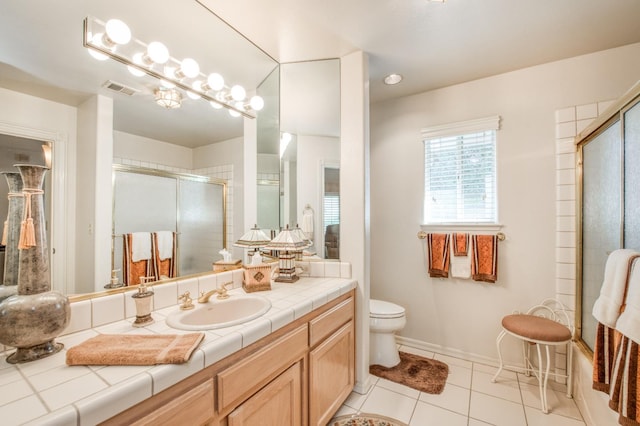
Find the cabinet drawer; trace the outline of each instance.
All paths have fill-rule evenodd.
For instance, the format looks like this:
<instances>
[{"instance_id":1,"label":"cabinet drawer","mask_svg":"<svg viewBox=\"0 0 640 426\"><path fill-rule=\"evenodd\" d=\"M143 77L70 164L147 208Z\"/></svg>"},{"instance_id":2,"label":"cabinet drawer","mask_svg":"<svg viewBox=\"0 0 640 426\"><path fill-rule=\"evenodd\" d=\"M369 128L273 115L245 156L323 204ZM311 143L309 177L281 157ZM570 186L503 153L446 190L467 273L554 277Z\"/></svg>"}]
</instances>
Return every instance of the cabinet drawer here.
<instances>
[{"instance_id":1,"label":"cabinet drawer","mask_svg":"<svg viewBox=\"0 0 640 426\"><path fill-rule=\"evenodd\" d=\"M178 426L187 423L194 425L202 425L210 421L214 418L214 395L213 380L211 379L197 386L185 393L177 397L168 403L135 422L129 424L133 426L152 425L174 425Z\"/></svg>"},{"instance_id":2,"label":"cabinet drawer","mask_svg":"<svg viewBox=\"0 0 640 426\"><path fill-rule=\"evenodd\" d=\"M304 356L307 349L307 338L308 328L306 324L277 340L217 375L218 383L218 411L222 414L228 412L286 369L296 361Z\"/></svg>"},{"instance_id":3,"label":"cabinet drawer","mask_svg":"<svg viewBox=\"0 0 640 426\"><path fill-rule=\"evenodd\" d=\"M309 324L309 344L312 347L326 338L354 317L354 298L351 297L313 320Z\"/></svg>"}]
</instances>

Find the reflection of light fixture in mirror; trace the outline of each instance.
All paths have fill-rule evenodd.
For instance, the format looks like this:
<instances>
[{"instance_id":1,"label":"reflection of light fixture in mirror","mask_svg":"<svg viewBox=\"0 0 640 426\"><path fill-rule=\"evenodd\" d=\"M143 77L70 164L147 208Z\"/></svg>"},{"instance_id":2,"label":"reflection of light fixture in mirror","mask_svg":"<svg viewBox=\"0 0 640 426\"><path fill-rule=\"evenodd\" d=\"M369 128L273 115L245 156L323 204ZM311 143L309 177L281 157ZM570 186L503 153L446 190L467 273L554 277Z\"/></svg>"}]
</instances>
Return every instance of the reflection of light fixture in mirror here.
<instances>
[{"instance_id":1,"label":"reflection of light fixture in mirror","mask_svg":"<svg viewBox=\"0 0 640 426\"><path fill-rule=\"evenodd\" d=\"M264 106L264 101L258 96L254 96L247 101L247 92L241 85L234 85L230 87L225 86L224 79L220 74L214 73L206 74L202 73L197 61L191 58L185 58L181 62L170 56L169 52L165 45L159 42L155 41L148 44L132 37L131 32L124 22L117 20L112 20L104 22L92 17L87 17L84 21L84 36L83 43L88 49L89 53L97 59L111 58L127 66L130 72L137 76L147 75L164 81L162 84L170 88L178 88L194 99L200 98L228 109L233 116L238 116L242 115L248 118L255 118L255 112L261 110Z\"/></svg>"},{"instance_id":2,"label":"reflection of light fixture in mirror","mask_svg":"<svg viewBox=\"0 0 640 426\"><path fill-rule=\"evenodd\" d=\"M307 239L306 243L294 232L287 225L271 242L263 248L274 251L278 253L279 265L279 274L275 281L292 283L300 279L296 274L296 266L295 264L296 252L300 252L305 248L310 246Z\"/></svg>"},{"instance_id":3,"label":"reflection of light fixture in mirror","mask_svg":"<svg viewBox=\"0 0 640 426\"><path fill-rule=\"evenodd\" d=\"M50 142L45 142L42 144L43 156L44 154L45 165L47 168L51 168L51 155L52 151L51 144Z\"/></svg>"},{"instance_id":4,"label":"reflection of light fixture in mirror","mask_svg":"<svg viewBox=\"0 0 640 426\"><path fill-rule=\"evenodd\" d=\"M280 145L280 158L282 158L288 146L292 139L292 135L289 133L285 132L281 134Z\"/></svg>"},{"instance_id":5,"label":"reflection of light fixture in mirror","mask_svg":"<svg viewBox=\"0 0 640 426\"><path fill-rule=\"evenodd\" d=\"M158 105L168 109L172 109L179 108L181 105L182 97L179 91L175 89L170 89L159 87L154 92L155 96L155 100Z\"/></svg>"},{"instance_id":6,"label":"reflection of light fixture in mirror","mask_svg":"<svg viewBox=\"0 0 640 426\"><path fill-rule=\"evenodd\" d=\"M248 232L241 236L241 238L232 245L243 248L254 249L254 252L252 256L252 265L260 264L262 262L262 258L260 254L260 248L266 246L270 242L270 238L259 228L255 224Z\"/></svg>"}]
</instances>

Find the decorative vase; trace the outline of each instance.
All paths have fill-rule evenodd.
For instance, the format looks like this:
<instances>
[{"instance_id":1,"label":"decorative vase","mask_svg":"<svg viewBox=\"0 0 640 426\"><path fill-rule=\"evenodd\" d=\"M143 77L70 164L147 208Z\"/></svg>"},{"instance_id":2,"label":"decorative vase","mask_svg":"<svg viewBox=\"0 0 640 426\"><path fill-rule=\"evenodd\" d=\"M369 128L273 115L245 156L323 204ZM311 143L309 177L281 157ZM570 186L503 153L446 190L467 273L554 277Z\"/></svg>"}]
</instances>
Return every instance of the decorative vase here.
<instances>
[{"instance_id":1,"label":"decorative vase","mask_svg":"<svg viewBox=\"0 0 640 426\"><path fill-rule=\"evenodd\" d=\"M22 179L19 172L0 172L5 176L8 187L8 207L6 220L3 229L3 240L2 242L5 246L4 273L2 280L2 286L0 286L0 301L17 293L19 261L19 255L18 246L20 231L20 224L22 217L24 203L22 193Z\"/></svg>"},{"instance_id":2,"label":"decorative vase","mask_svg":"<svg viewBox=\"0 0 640 426\"><path fill-rule=\"evenodd\" d=\"M8 363L20 363L32 361L54 354L61 350L63 345L54 340L68 324L70 319L70 305L67 297L51 289L47 243L45 229L43 194L42 188L45 174L48 168L43 166L19 164L15 166L19 169L23 183L24 207L22 221L20 225L18 286L17 294L0 302L0 343L14 347L18 350L6 358Z\"/></svg>"}]
</instances>

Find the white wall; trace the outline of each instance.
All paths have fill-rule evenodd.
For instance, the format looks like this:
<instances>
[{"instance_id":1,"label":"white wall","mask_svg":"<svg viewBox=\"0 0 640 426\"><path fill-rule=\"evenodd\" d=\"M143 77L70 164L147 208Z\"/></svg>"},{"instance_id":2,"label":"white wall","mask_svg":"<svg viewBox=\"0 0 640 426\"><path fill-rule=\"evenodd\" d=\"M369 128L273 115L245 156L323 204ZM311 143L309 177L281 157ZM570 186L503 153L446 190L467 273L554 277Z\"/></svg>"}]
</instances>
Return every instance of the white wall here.
<instances>
[{"instance_id":1,"label":"white wall","mask_svg":"<svg viewBox=\"0 0 640 426\"><path fill-rule=\"evenodd\" d=\"M370 388L369 361L369 314L370 272L370 246L369 147L369 88L368 57L364 52L358 51L341 57L341 103L340 107L341 123L340 164L343 172L340 183L341 205L341 231L340 254L341 260L351 264L353 278L357 281L356 296L356 352L355 391L365 393Z\"/></svg>"},{"instance_id":2,"label":"white wall","mask_svg":"<svg viewBox=\"0 0 640 426\"><path fill-rule=\"evenodd\" d=\"M152 163L190 170L194 168L193 163L193 150L188 148L157 140L131 134L118 131L114 131L113 140L114 138L113 156L125 159L140 161L142 167L145 167L144 163Z\"/></svg>"},{"instance_id":3,"label":"white wall","mask_svg":"<svg viewBox=\"0 0 640 426\"><path fill-rule=\"evenodd\" d=\"M396 100L378 103L372 106L371 153L371 296L392 301L407 309L407 324L401 335L417 344L491 361L496 360L495 338L499 331L501 318L515 309L525 309L546 297L554 297L556 293L556 214L555 111L569 105L580 105L621 96L640 76L640 43L624 47L525 69ZM428 126L496 115L502 116L502 126L498 134L498 176L499 220L508 239L499 245L499 281L493 285L453 279L430 279L426 272L424 243L416 238L422 219L423 185L423 145L420 139L420 129ZM519 346L509 345L509 359L519 359Z\"/></svg>"}]
</instances>

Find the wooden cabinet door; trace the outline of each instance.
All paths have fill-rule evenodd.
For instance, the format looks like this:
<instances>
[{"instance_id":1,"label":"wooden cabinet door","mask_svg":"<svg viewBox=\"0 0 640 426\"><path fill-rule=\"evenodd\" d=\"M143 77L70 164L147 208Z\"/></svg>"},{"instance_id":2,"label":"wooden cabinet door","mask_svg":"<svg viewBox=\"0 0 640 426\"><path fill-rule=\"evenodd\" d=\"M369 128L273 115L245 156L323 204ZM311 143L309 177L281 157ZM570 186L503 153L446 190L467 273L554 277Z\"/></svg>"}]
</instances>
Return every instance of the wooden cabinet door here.
<instances>
[{"instance_id":1,"label":"wooden cabinet door","mask_svg":"<svg viewBox=\"0 0 640 426\"><path fill-rule=\"evenodd\" d=\"M176 397L170 402L158 408L151 413L136 421L128 424L132 426L155 425L161 424L168 426L173 425L178 426L187 424L194 425L203 425L214 420L214 395L213 380L210 379L185 393Z\"/></svg>"},{"instance_id":2,"label":"wooden cabinet door","mask_svg":"<svg viewBox=\"0 0 640 426\"><path fill-rule=\"evenodd\" d=\"M355 376L354 367L355 352L354 333L354 321L349 321L310 353L309 358L309 425L326 425L353 389Z\"/></svg>"},{"instance_id":3,"label":"wooden cabinet door","mask_svg":"<svg viewBox=\"0 0 640 426\"><path fill-rule=\"evenodd\" d=\"M228 415L228 426L298 426L302 424L302 363L300 360L233 411Z\"/></svg>"}]
</instances>

